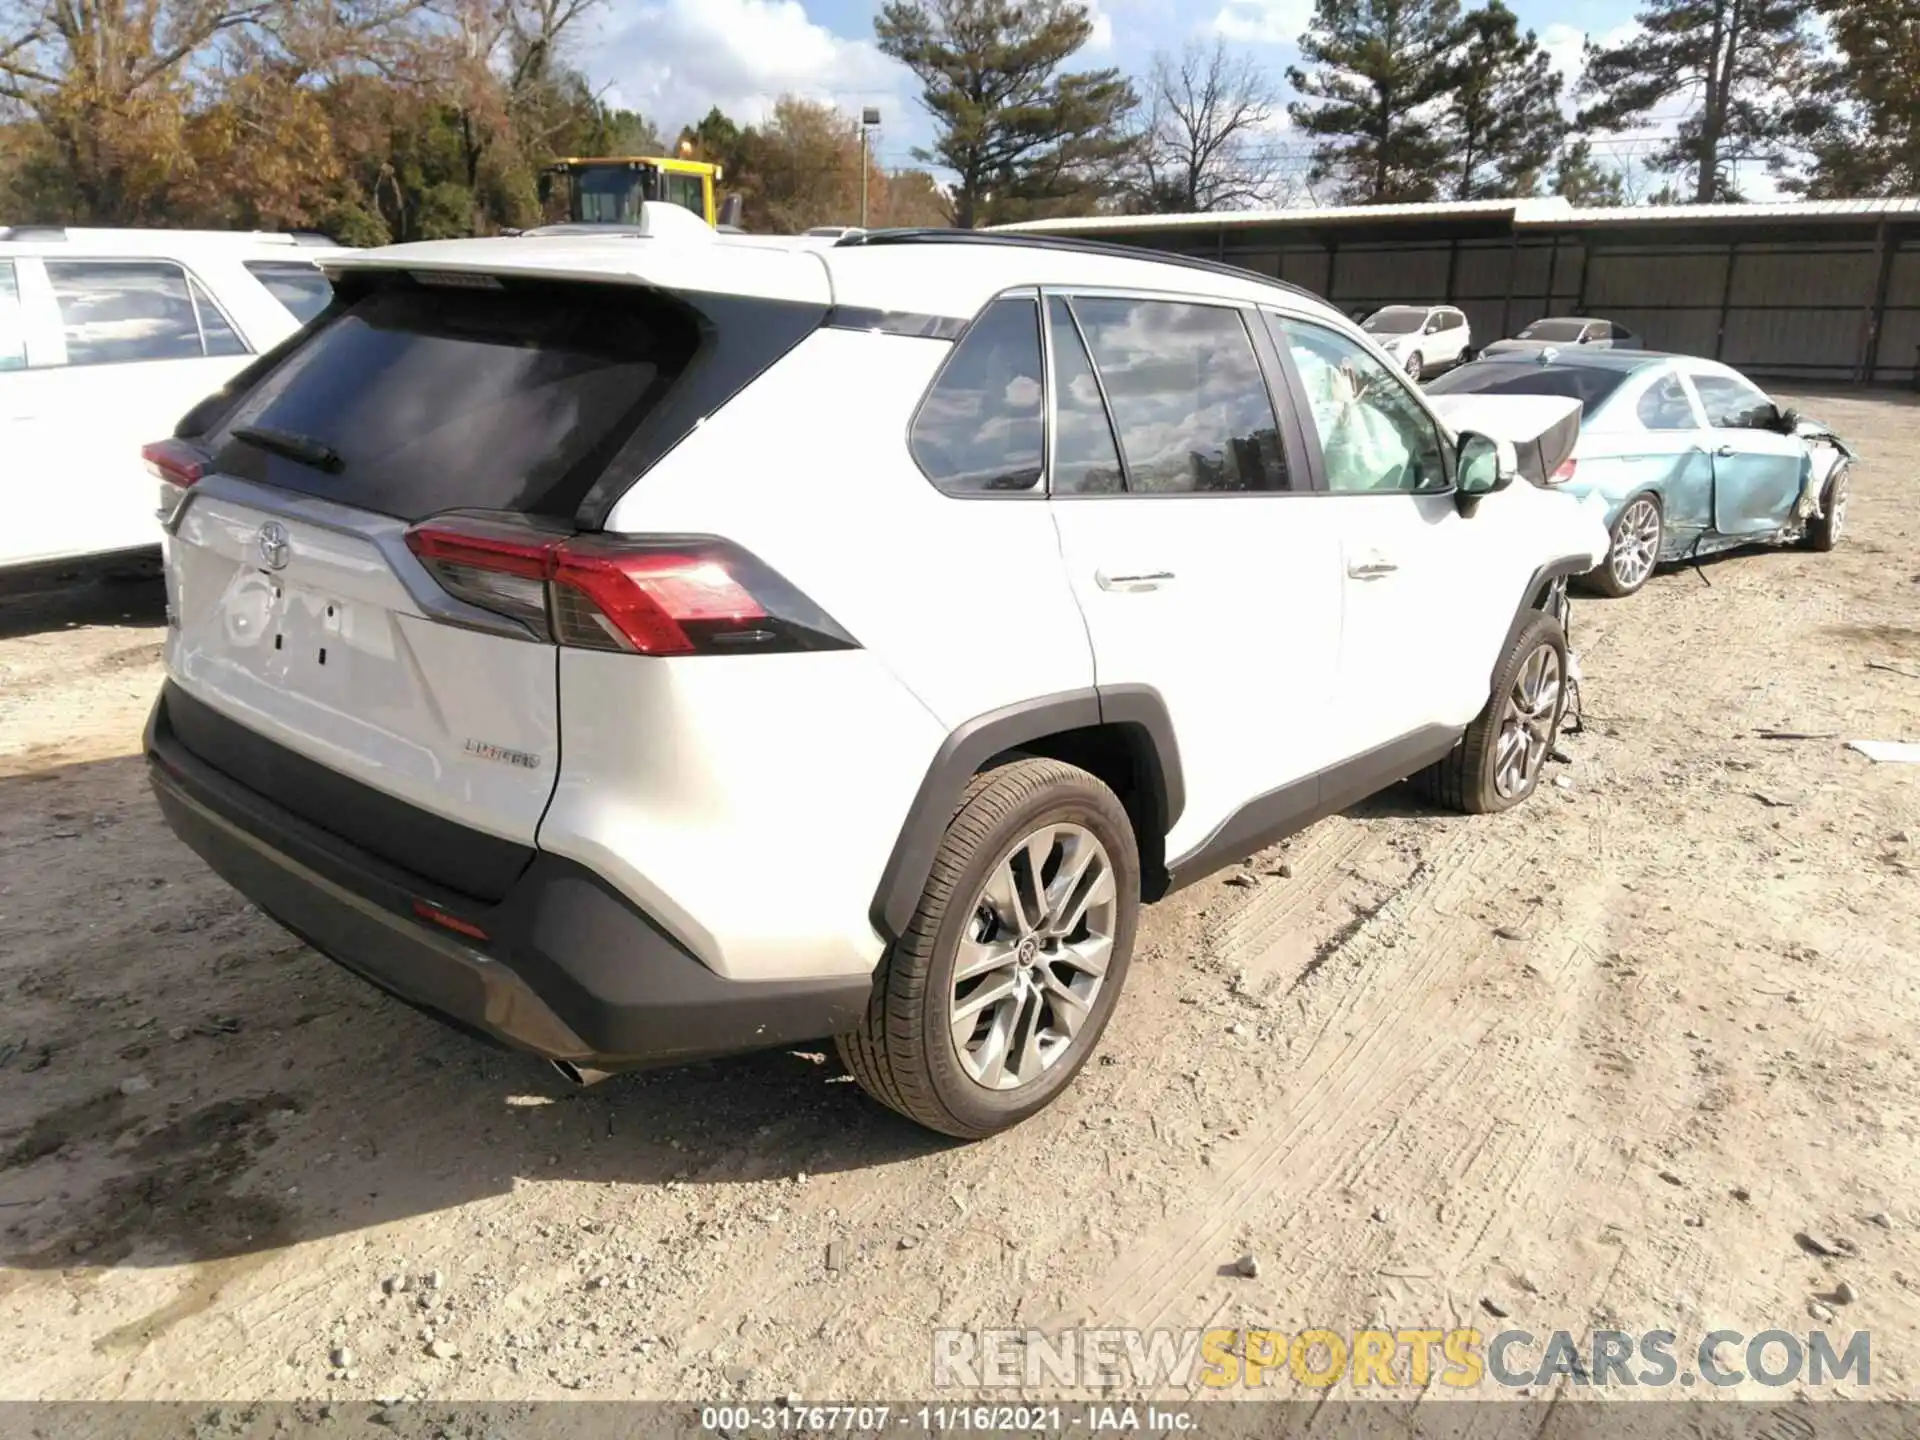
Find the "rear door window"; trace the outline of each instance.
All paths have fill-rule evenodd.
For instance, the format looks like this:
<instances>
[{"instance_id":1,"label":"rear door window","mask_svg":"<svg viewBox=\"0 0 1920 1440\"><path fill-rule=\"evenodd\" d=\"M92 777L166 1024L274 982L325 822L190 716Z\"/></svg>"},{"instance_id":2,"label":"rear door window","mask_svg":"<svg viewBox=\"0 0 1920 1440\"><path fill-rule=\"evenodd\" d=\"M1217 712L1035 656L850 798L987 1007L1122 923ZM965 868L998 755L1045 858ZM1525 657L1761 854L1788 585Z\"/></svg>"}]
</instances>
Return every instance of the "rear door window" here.
<instances>
[{"instance_id":1,"label":"rear door window","mask_svg":"<svg viewBox=\"0 0 1920 1440\"><path fill-rule=\"evenodd\" d=\"M1698 423L1689 396L1677 375L1666 374L1650 385L1641 397L1636 408L1637 417L1644 428L1653 431L1679 431L1696 429Z\"/></svg>"},{"instance_id":2,"label":"rear door window","mask_svg":"<svg viewBox=\"0 0 1920 1440\"><path fill-rule=\"evenodd\" d=\"M1051 468L1051 492L1056 495L1119 493L1125 489L1124 477L1104 398L1068 302L1055 296L1047 304L1052 349L1055 422Z\"/></svg>"},{"instance_id":3,"label":"rear door window","mask_svg":"<svg viewBox=\"0 0 1920 1440\"><path fill-rule=\"evenodd\" d=\"M231 356L248 354L248 348L206 288L196 279L189 277L189 286L199 326L204 354L208 356Z\"/></svg>"},{"instance_id":4,"label":"rear door window","mask_svg":"<svg viewBox=\"0 0 1920 1440\"><path fill-rule=\"evenodd\" d=\"M1269 390L1242 313L1230 307L1150 299L1078 297L1071 303L1110 408L1126 469L1127 489L1138 494L1282 491L1290 487L1290 478Z\"/></svg>"},{"instance_id":5,"label":"rear door window","mask_svg":"<svg viewBox=\"0 0 1920 1440\"><path fill-rule=\"evenodd\" d=\"M24 323L14 265L11 261L0 260L0 371L25 369L26 361Z\"/></svg>"},{"instance_id":6,"label":"rear door window","mask_svg":"<svg viewBox=\"0 0 1920 1440\"><path fill-rule=\"evenodd\" d=\"M499 288L436 287L401 276L381 276L349 305L315 330L236 402L208 438L225 472L410 520L460 507L570 516L635 428L681 374L699 346L696 319L684 308L633 286L546 283L499 284Z\"/></svg>"},{"instance_id":7,"label":"rear door window","mask_svg":"<svg viewBox=\"0 0 1920 1440\"><path fill-rule=\"evenodd\" d=\"M315 265L301 261L247 261L244 266L280 304L302 324L310 322L323 310L332 298L332 286L324 273Z\"/></svg>"},{"instance_id":8,"label":"rear door window","mask_svg":"<svg viewBox=\"0 0 1920 1440\"><path fill-rule=\"evenodd\" d=\"M1038 306L1033 299L1011 298L993 302L982 312L954 348L917 413L909 435L910 452L925 475L941 490L952 494L1036 492L1041 473L1044 425L1041 347Z\"/></svg>"},{"instance_id":9,"label":"rear door window","mask_svg":"<svg viewBox=\"0 0 1920 1440\"><path fill-rule=\"evenodd\" d=\"M160 261L48 261L44 262L59 312L69 365L80 366L197 358L245 353L245 346L205 291L178 264Z\"/></svg>"}]
</instances>

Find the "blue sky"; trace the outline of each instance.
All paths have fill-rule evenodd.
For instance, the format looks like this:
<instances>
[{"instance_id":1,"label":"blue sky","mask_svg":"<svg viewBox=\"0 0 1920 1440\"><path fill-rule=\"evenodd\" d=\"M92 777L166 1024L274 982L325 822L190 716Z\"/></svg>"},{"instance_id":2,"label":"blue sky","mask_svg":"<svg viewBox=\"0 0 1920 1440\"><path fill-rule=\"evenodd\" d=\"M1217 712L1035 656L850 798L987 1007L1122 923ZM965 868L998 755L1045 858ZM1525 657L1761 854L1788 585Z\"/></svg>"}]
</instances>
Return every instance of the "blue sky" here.
<instances>
[{"instance_id":1,"label":"blue sky","mask_svg":"<svg viewBox=\"0 0 1920 1440\"><path fill-rule=\"evenodd\" d=\"M576 47L576 60L612 100L647 113L668 130L718 105L737 118L757 119L780 93L798 93L848 108L877 104L884 112L879 157L890 169L913 163L911 150L928 139L929 125L916 104L913 77L878 52L873 41L874 0L605 0ZM1224 37L1279 73L1297 59L1296 40L1311 14L1312 0L1207 0L1186 8L1166 0L1092 0L1095 36L1081 56L1086 65L1114 64L1133 74L1145 71L1156 49L1176 49L1189 38ZM1630 30L1635 0L1508 0L1571 77L1576 71L1583 36L1613 40Z\"/></svg>"}]
</instances>

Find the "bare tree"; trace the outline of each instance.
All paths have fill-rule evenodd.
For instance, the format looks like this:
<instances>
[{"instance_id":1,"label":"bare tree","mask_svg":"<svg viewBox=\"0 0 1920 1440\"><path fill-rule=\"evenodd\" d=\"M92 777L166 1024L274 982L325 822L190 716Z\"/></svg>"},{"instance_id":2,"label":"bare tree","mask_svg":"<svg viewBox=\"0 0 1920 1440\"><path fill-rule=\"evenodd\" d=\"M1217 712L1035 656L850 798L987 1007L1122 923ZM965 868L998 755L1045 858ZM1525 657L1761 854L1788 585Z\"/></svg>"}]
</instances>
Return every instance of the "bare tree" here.
<instances>
[{"instance_id":1,"label":"bare tree","mask_svg":"<svg viewBox=\"0 0 1920 1440\"><path fill-rule=\"evenodd\" d=\"M1137 178L1131 189L1134 208L1147 213L1203 212L1246 207L1269 198L1276 169L1274 137L1266 130L1278 110L1278 94L1272 77L1250 58L1217 41L1209 48L1190 42L1176 58L1163 52L1155 57L1148 85L1146 118L1138 137Z\"/></svg>"}]
</instances>

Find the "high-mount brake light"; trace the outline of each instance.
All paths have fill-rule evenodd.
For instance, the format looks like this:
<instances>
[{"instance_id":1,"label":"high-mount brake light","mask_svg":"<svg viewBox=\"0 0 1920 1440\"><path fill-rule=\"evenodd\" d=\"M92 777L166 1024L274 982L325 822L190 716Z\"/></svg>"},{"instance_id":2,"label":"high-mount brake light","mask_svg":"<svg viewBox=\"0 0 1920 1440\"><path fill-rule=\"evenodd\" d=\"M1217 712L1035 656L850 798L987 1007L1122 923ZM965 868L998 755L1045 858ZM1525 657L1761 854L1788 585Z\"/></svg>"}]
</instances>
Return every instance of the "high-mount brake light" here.
<instances>
[{"instance_id":1,"label":"high-mount brake light","mask_svg":"<svg viewBox=\"0 0 1920 1440\"><path fill-rule=\"evenodd\" d=\"M163 525L170 525L184 502L188 490L211 471L211 459L202 449L180 438L168 438L143 445L141 454L148 470L159 482L157 517Z\"/></svg>"},{"instance_id":2,"label":"high-mount brake light","mask_svg":"<svg viewBox=\"0 0 1920 1440\"><path fill-rule=\"evenodd\" d=\"M663 657L857 648L857 642L815 604L742 548L711 536L624 539L546 534L527 526L464 516L449 516L420 523L407 533L407 545L451 595L521 622L537 638L567 647Z\"/></svg>"}]
</instances>

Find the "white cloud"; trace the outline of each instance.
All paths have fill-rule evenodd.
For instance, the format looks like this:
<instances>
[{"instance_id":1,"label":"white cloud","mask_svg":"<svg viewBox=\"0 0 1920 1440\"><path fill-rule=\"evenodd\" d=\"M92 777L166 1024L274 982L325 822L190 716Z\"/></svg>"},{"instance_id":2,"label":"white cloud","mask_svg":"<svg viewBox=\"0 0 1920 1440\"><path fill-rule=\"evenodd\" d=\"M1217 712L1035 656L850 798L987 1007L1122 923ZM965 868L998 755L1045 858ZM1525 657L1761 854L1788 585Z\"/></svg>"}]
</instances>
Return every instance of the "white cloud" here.
<instances>
[{"instance_id":1,"label":"white cloud","mask_svg":"<svg viewBox=\"0 0 1920 1440\"><path fill-rule=\"evenodd\" d=\"M698 119L716 105L742 124L764 119L775 100L786 93L852 107L878 103L888 124L906 121L913 81L906 69L882 54L870 39L848 39L811 20L800 0L645 0L638 4L616 2L578 54L582 67L613 103L640 110L666 130Z\"/></svg>"},{"instance_id":2,"label":"white cloud","mask_svg":"<svg viewBox=\"0 0 1920 1440\"><path fill-rule=\"evenodd\" d=\"M1100 0L1079 0L1087 12L1092 29L1086 48L1099 51L1111 50L1114 42L1114 28L1112 18L1104 9Z\"/></svg>"},{"instance_id":3,"label":"white cloud","mask_svg":"<svg viewBox=\"0 0 1920 1440\"><path fill-rule=\"evenodd\" d=\"M1296 45L1312 20L1313 0L1227 0L1212 21L1212 29L1226 40L1247 43Z\"/></svg>"},{"instance_id":4,"label":"white cloud","mask_svg":"<svg viewBox=\"0 0 1920 1440\"><path fill-rule=\"evenodd\" d=\"M1562 22L1548 24L1540 36L1541 45L1548 55L1553 66L1562 76L1570 92L1577 85L1583 68L1583 53L1587 34L1578 27Z\"/></svg>"}]
</instances>

